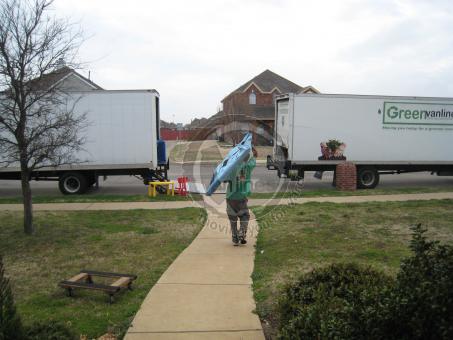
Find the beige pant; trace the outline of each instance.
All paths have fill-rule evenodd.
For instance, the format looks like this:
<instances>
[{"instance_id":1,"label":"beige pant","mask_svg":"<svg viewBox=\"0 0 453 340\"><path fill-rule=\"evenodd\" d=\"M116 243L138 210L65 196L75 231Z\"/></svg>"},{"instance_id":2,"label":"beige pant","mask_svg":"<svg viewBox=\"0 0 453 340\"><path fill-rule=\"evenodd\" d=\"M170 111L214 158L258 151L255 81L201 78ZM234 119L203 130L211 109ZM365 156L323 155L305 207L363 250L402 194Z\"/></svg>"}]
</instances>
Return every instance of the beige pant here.
<instances>
[{"instance_id":1,"label":"beige pant","mask_svg":"<svg viewBox=\"0 0 453 340\"><path fill-rule=\"evenodd\" d=\"M230 222L232 235L233 238L246 238L247 229L250 217L249 210L247 204L248 199L240 200L227 200L227 214ZM238 232L237 224L238 218L240 222L240 228Z\"/></svg>"}]
</instances>

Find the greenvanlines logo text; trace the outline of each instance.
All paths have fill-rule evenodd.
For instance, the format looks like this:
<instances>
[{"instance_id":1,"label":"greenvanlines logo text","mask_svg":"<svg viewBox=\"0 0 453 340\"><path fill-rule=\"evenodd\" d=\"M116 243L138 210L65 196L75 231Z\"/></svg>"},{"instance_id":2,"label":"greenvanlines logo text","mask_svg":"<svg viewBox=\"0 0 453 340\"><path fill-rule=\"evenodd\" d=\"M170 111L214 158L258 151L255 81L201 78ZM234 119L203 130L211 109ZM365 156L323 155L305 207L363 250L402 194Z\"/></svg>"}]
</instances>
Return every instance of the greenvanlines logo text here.
<instances>
[{"instance_id":1,"label":"greenvanlines logo text","mask_svg":"<svg viewBox=\"0 0 453 340\"><path fill-rule=\"evenodd\" d=\"M403 102L384 102L383 124L387 124L434 125L453 125L453 104L437 103L425 103Z\"/></svg>"}]
</instances>

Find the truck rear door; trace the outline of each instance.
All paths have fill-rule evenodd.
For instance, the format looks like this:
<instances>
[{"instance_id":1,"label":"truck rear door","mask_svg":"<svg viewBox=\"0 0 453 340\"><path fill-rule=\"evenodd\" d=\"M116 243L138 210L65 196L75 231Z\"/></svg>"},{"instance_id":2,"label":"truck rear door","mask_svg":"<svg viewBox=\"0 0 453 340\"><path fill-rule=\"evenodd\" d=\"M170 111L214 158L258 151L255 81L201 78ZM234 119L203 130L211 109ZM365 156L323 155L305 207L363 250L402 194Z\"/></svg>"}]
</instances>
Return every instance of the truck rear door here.
<instances>
[{"instance_id":1,"label":"truck rear door","mask_svg":"<svg viewBox=\"0 0 453 340\"><path fill-rule=\"evenodd\" d=\"M275 135L276 145L284 148L288 149L289 145L290 124L289 123L289 99L285 98L277 101L276 126Z\"/></svg>"},{"instance_id":2,"label":"truck rear door","mask_svg":"<svg viewBox=\"0 0 453 340\"><path fill-rule=\"evenodd\" d=\"M160 109L159 100L159 96L156 96L155 99L155 103L156 121L156 139L159 140L160 138Z\"/></svg>"}]
</instances>

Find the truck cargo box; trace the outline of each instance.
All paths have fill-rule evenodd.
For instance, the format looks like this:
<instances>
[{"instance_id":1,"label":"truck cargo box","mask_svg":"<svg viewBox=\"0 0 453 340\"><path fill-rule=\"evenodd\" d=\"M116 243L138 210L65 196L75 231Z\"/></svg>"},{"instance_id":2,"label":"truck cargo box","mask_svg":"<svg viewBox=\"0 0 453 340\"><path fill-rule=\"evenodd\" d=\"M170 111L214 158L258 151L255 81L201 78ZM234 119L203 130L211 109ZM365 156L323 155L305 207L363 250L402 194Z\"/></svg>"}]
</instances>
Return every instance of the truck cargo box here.
<instances>
[{"instance_id":1,"label":"truck cargo box","mask_svg":"<svg viewBox=\"0 0 453 340\"><path fill-rule=\"evenodd\" d=\"M85 113L87 126L86 130L79 133L86 138L86 142L83 146L83 150L74 155L78 162L62 168L81 169L114 168L154 168L158 166L157 153L157 141L159 137L159 123L158 104L159 94L154 90L97 90L84 92L72 92L68 94L68 107L74 107L75 112L81 114ZM2 167L0 171L20 170L17 164L13 164L6 168Z\"/></svg>"}]
</instances>

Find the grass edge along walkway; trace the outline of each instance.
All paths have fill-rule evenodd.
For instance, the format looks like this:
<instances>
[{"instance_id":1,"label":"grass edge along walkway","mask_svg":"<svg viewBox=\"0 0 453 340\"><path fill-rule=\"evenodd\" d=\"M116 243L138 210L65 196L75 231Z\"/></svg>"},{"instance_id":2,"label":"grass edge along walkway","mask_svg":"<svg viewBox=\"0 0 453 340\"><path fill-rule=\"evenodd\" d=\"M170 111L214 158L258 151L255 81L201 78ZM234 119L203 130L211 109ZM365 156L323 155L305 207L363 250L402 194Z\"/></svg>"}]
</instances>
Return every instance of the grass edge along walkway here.
<instances>
[{"instance_id":1,"label":"grass edge along walkway","mask_svg":"<svg viewBox=\"0 0 453 340\"><path fill-rule=\"evenodd\" d=\"M385 195L374 195L352 196L313 197L307 198L296 197L292 198L259 199L249 199L249 206L278 205L301 204L312 202L349 203L374 202L397 201L429 200L433 199L437 200L446 199L453 199L453 192L442 192L438 193L405 194Z\"/></svg>"},{"instance_id":2,"label":"grass edge along walkway","mask_svg":"<svg viewBox=\"0 0 453 340\"><path fill-rule=\"evenodd\" d=\"M435 193L442 192L453 192L453 186L447 186L437 187L433 186L423 187L393 188L359 189L355 191L341 191L333 188L331 189L310 189L306 190L303 186L294 191L281 191L274 193L257 193L255 192L251 194L250 199L288 198L295 198L326 197L349 196L363 196L407 194Z\"/></svg>"}]
</instances>

